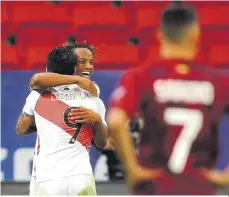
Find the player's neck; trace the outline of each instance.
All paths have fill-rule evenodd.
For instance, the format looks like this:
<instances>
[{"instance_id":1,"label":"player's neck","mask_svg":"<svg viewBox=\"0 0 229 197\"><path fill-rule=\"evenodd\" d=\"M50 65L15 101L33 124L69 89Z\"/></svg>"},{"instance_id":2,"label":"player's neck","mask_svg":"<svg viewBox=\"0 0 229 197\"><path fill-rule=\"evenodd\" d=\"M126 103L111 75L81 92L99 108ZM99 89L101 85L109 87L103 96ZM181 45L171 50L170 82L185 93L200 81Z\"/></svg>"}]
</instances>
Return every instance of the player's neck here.
<instances>
[{"instance_id":1,"label":"player's neck","mask_svg":"<svg viewBox=\"0 0 229 197\"><path fill-rule=\"evenodd\" d=\"M194 59L196 55L196 51L194 47L180 46L175 45L163 44L160 48L160 56L164 59L179 59L188 60L192 60Z\"/></svg>"}]
</instances>

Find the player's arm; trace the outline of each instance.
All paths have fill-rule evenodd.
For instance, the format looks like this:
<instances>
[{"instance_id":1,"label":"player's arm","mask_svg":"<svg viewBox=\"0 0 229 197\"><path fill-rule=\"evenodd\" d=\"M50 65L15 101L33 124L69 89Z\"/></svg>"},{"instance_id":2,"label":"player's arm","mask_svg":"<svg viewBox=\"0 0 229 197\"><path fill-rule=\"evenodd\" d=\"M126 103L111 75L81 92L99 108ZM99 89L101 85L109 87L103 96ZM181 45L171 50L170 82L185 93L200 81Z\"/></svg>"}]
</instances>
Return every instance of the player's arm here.
<instances>
[{"instance_id":1,"label":"player's arm","mask_svg":"<svg viewBox=\"0 0 229 197\"><path fill-rule=\"evenodd\" d=\"M228 166L226 169L227 170L222 171L218 170L204 170L203 173L206 178L213 183L217 184L218 185L224 186L229 185L229 163Z\"/></svg>"},{"instance_id":2,"label":"player's arm","mask_svg":"<svg viewBox=\"0 0 229 197\"><path fill-rule=\"evenodd\" d=\"M127 126L126 125L127 120L128 120L126 112L120 108L114 108L109 111L107 120L108 122L109 132L112 138L115 142L115 148L123 164L126 171L127 175L128 176L132 177L132 173L136 171L138 169L138 165L134 149L132 138L130 134L130 132ZM132 179L134 178L130 178L128 179ZM131 181L133 180L128 180Z\"/></svg>"},{"instance_id":3,"label":"player's arm","mask_svg":"<svg viewBox=\"0 0 229 197\"><path fill-rule=\"evenodd\" d=\"M94 141L96 145L98 148L102 148L106 147L107 143L107 139L108 135L107 127L103 122L101 118L101 116L99 120L99 121L94 124Z\"/></svg>"},{"instance_id":4,"label":"player's arm","mask_svg":"<svg viewBox=\"0 0 229 197\"><path fill-rule=\"evenodd\" d=\"M29 134L37 131L36 130L34 115L34 109L36 102L40 95L39 93L35 91L31 91L31 92L27 98L25 104L23 108L22 113L19 117L16 126L16 131L18 135L22 135Z\"/></svg>"},{"instance_id":5,"label":"player's arm","mask_svg":"<svg viewBox=\"0 0 229 197\"><path fill-rule=\"evenodd\" d=\"M94 134L94 141L97 147L99 148L103 148L106 146L107 142L107 135L108 137L107 127L103 116L102 115L102 114L94 112L95 111L82 107L78 107L80 108L73 109L69 115L70 119L76 122L77 123L84 123L93 124ZM104 117L105 115L105 110L104 112ZM100 104L102 103L97 103Z\"/></svg>"},{"instance_id":6,"label":"player's arm","mask_svg":"<svg viewBox=\"0 0 229 197\"><path fill-rule=\"evenodd\" d=\"M115 143L113 139L112 140L111 136L108 136L107 140L107 144L104 148L104 150L111 150L115 151Z\"/></svg>"},{"instance_id":7,"label":"player's arm","mask_svg":"<svg viewBox=\"0 0 229 197\"><path fill-rule=\"evenodd\" d=\"M204 170L204 174L207 179L215 184L224 186L225 185L229 185L229 158L228 154L229 146L228 142L229 138L228 129L229 131L229 104L225 106L224 113L221 119L218 131L218 135L219 135L218 139L220 140L219 143L219 148L218 165L220 165L222 167L226 165L227 166L225 170L219 170L215 169L211 170Z\"/></svg>"},{"instance_id":8,"label":"player's arm","mask_svg":"<svg viewBox=\"0 0 229 197\"><path fill-rule=\"evenodd\" d=\"M97 89L95 86L94 82L86 78L75 75L63 75L55 73L50 73L46 72L44 73L40 73L34 74L30 80L30 85L31 89L44 89L49 87L53 87L63 85L76 84L83 89L87 90L88 91L94 96L98 96Z\"/></svg>"},{"instance_id":9,"label":"player's arm","mask_svg":"<svg viewBox=\"0 0 229 197\"><path fill-rule=\"evenodd\" d=\"M131 115L135 113L139 104L140 88L139 84L137 84L135 75L131 73L132 74L126 73L122 78L119 87L113 92L111 100L111 108L108 114L108 120L107 118L108 123L109 133L115 142L115 148L124 167L126 171L127 178L130 185L134 185L137 182L141 180L150 179L159 175L160 174L155 171L148 169L144 169L138 164L130 131L126 123Z\"/></svg>"},{"instance_id":10,"label":"player's arm","mask_svg":"<svg viewBox=\"0 0 229 197\"><path fill-rule=\"evenodd\" d=\"M35 117L28 114L25 112L24 112L19 116L16 126L16 131L17 135L23 135L30 134L36 132L36 128L34 118Z\"/></svg>"}]
</instances>

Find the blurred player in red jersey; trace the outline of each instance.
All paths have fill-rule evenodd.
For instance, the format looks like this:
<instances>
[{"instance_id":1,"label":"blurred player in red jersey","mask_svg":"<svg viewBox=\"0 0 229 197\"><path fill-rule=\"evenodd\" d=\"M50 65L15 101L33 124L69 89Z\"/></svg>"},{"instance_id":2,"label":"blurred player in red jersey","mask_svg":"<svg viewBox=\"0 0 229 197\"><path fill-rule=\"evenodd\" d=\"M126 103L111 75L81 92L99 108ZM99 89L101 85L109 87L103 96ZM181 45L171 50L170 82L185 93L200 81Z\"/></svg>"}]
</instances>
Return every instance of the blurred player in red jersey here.
<instances>
[{"instance_id":1,"label":"blurred player in red jersey","mask_svg":"<svg viewBox=\"0 0 229 197\"><path fill-rule=\"evenodd\" d=\"M211 169L215 167L218 151L218 138L217 129L219 120L229 100L229 76L224 73L214 70L208 65L195 60L197 52L200 33L200 29L195 11L193 8L175 4L170 7L165 9L161 17L160 29L158 36L160 43L160 52L161 60L157 64L140 67L130 70L122 76L120 83L112 95L111 100L111 106L108 117L108 127L115 142L115 147L125 168L128 182L132 189L133 194L144 195L200 195L215 194L217 184L227 184L228 172L221 172L205 170L203 174L203 169ZM137 158L133 150L133 143L126 125L126 120L139 110L143 113L144 121L144 126L141 132L141 138L139 148L139 153Z\"/></svg>"}]
</instances>

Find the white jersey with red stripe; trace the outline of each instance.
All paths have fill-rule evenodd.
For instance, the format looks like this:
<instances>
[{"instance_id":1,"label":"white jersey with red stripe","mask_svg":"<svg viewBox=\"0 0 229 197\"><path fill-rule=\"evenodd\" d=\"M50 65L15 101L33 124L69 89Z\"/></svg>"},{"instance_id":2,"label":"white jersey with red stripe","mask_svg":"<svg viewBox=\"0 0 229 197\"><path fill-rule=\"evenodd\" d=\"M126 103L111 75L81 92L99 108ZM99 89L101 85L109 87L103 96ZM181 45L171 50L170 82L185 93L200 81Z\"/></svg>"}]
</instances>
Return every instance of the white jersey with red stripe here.
<instances>
[{"instance_id":1,"label":"white jersey with red stripe","mask_svg":"<svg viewBox=\"0 0 229 197\"><path fill-rule=\"evenodd\" d=\"M36 180L39 182L57 178L84 174L88 175L92 174L92 169L90 163L89 154L90 144L93 137L93 124L83 124L81 128L69 119L68 115L72 108L82 106L92 110L100 115L103 122L106 126L105 117L105 107L101 99L97 97L92 97L90 93L78 87L78 86L74 84L72 85L66 85L53 88L48 92L41 95L33 90L27 98L23 111L31 115L34 115L38 134L40 141L40 150L35 160L36 166ZM73 139L75 135L76 139Z\"/></svg>"}]
</instances>

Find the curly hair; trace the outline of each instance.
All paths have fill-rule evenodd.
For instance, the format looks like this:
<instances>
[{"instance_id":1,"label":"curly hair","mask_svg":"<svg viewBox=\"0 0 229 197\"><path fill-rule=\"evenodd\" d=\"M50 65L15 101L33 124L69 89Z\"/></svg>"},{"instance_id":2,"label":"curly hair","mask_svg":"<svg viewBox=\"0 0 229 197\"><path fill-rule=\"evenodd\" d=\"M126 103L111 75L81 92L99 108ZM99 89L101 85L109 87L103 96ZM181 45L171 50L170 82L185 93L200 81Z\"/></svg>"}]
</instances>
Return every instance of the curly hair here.
<instances>
[{"instance_id":1,"label":"curly hair","mask_svg":"<svg viewBox=\"0 0 229 197\"><path fill-rule=\"evenodd\" d=\"M86 43L86 41L82 42L83 43L76 42L72 41L74 42L69 42L69 41L65 43L64 46L69 47L71 47L75 49L76 48L86 48L90 50L92 52L93 56L96 56L96 52L97 48L91 44Z\"/></svg>"},{"instance_id":2,"label":"curly hair","mask_svg":"<svg viewBox=\"0 0 229 197\"><path fill-rule=\"evenodd\" d=\"M96 49L93 45L85 43L87 42L85 41L81 43L73 42L69 42L69 41L67 42L61 46L59 46L52 50L48 55L46 63L47 71L50 72L59 73L57 74L73 75L75 70L75 68L78 64L77 58L75 54L73 49L78 48L86 48L90 50L95 57L95 53Z\"/></svg>"}]
</instances>

